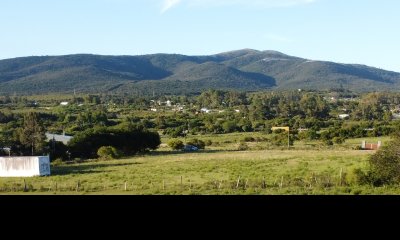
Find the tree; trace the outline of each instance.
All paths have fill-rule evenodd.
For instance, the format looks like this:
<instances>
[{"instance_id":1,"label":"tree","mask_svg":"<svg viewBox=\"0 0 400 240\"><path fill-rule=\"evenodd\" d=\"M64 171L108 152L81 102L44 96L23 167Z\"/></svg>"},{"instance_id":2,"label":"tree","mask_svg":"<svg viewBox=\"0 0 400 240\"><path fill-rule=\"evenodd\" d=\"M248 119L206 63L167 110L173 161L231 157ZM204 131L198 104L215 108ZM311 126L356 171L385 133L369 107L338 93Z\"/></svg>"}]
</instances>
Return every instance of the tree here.
<instances>
[{"instance_id":1,"label":"tree","mask_svg":"<svg viewBox=\"0 0 400 240\"><path fill-rule=\"evenodd\" d=\"M27 148L31 148L32 156L36 153L38 153L42 151L44 146L45 138L45 131L42 123L40 120L39 114L34 112L29 112L24 116L23 125L19 132L19 139L22 144Z\"/></svg>"},{"instance_id":2,"label":"tree","mask_svg":"<svg viewBox=\"0 0 400 240\"><path fill-rule=\"evenodd\" d=\"M157 149L161 142L159 134L157 132L153 132L143 129L132 129L128 126L121 126L123 127L114 128L98 127L81 132L75 135L68 145L74 157L89 158L97 158L97 152L100 147L105 146L111 146L116 148L125 156L133 155L139 152L143 152Z\"/></svg>"},{"instance_id":3,"label":"tree","mask_svg":"<svg viewBox=\"0 0 400 240\"><path fill-rule=\"evenodd\" d=\"M225 133L230 133L236 131L237 126L235 121L227 121L223 123L222 126L223 129Z\"/></svg>"},{"instance_id":4,"label":"tree","mask_svg":"<svg viewBox=\"0 0 400 240\"><path fill-rule=\"evenodd\" d=\"M197 147L199 149L205 149L205 145L206 145L204 141L197 139L191 139L193 140L189 140L187 143L187 145L191 145Z\"/></svg>"},{"instance_id":5,"label":"tree","mask_svg":"<svg viewBox=\"0 0 400 240\"><path fill-rule=\"evenodd\" d=\"M372 184L375 186L380 186L386 184L396 184L400 183L400 145L398 144L400 140L400 135L397 135L393 141L379 150L373 155L369 159L369 167L367 172L365 173L358 169L355 172L358 178L358 182L365 184Z\"/></svg>"}]
</instances>

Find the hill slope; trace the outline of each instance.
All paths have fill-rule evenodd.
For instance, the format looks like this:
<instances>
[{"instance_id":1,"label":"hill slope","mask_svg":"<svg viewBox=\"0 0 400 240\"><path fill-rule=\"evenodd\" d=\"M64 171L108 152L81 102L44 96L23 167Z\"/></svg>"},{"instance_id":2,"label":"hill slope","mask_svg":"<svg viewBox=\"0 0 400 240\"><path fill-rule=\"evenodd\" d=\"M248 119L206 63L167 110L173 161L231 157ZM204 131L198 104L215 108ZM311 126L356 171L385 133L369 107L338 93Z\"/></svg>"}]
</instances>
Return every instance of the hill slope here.
<instances>
[{"instance_id":1,"label":"hill slope","mask_svg":"<svg viewBox=\"0 0 400 240\"><path fill-rule=\"evenodd\" d=\"M173 54L158 54L138 56L123 56L75 55L16 58L0 61L0 94L18 93L23 94L33 94L55 92L70 92L74 90L81 92L130 92L135 91L144 94L155 92L160 93L190 93L197 92L207 89L258 90L267 89L326 89L343 87L355 91L400 90L400 73L387 71L362 65L340 64L331 62L315 61L290 56L274 51L260 51L249 49L244 49L207 56L189 56Z\"/></svg>"}]
</instances>

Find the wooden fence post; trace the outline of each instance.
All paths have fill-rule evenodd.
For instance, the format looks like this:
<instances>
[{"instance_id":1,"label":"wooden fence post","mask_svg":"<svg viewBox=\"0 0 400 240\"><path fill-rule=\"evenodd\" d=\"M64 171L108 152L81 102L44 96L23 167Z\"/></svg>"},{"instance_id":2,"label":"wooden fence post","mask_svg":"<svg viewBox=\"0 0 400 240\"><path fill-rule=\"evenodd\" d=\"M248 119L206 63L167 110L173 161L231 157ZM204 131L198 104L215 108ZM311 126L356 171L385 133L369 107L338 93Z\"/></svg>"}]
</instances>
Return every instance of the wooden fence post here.
<instances>
[{"instance_id":1,"label":"wooden fence post","mask_svg":"<svg viewBox=\"0 0 400 240\"><path fill-rule=\"evenodd\" d=\"M27 186L25 178L24 181L24 192L27 192Z\"/></svg>"},{"instance_id":2,"label":"wooden fence post","mask_svg":"<svg viewBox=\"0 0 400 240\"><path fill-rule=\"evenodd\" d=\"M239 186L240 180L240 176L239 176L237 181L236 188L236 190Z\"/></svg>"},{"instance_id":3,"label":"wooden fence post","mask_svg":"<svg viewBox=\"0 0 400 240\"><path fill-rule=\"evenodd\" d=\"M265 177L263 177L263 179L262 188L265 189L266 188L266 184Z\"/></svg>"},{"instance_id":4,"label":"wooden fence post","mask_svg":"<svg viewBox=\"0 0 400 240\"><path fill-rule=\"evenodd\" d=\"M76 188L76 192L79 192L80 188L80 180L78 180Z\"/></svg>"}]
</instances>

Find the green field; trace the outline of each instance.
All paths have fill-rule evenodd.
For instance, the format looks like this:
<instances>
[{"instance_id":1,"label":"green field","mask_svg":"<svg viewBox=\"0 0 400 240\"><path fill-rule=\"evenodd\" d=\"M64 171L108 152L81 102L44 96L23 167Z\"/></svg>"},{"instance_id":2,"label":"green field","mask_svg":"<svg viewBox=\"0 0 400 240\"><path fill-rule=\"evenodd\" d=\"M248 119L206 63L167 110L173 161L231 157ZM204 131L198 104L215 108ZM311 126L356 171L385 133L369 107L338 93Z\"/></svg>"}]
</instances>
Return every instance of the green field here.
<instances>
[{"instance_id":1,"label":"green field","mask_svg":"<svg viewBox=\"0 0 400 240\"><path fill-rule=\"evenodd\" d=\"M366 168L368 157L374 152L351 150L352 144L358 144L360 140L356 139L349 142L340 148L328 148L309 150L299 150L295 147L291 150L283 150L223 151L211 149L194 153L172 152L162 148L158 151L146 156L139 156L127 159L108 161L91 161L83 163L65 164L52 167L52 176L48 177L20 178L0 178L0 194L161 194L207 194L337 194L396 194L400 193L397 186L376 188L369 186L359 186L354 182L353 168Z\"/></svg>"}]
</instances>

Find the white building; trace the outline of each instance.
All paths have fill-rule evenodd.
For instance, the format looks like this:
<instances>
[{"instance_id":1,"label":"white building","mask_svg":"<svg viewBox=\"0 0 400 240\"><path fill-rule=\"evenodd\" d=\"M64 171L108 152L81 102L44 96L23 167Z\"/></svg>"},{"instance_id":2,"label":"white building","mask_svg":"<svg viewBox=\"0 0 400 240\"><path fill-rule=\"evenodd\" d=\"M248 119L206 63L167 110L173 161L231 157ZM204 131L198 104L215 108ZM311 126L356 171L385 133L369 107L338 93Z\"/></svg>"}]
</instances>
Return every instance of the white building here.
<instances>
[{"instance_id":1,"label":"white building","mask_svg":"<svg viewBox=\"0 0 400 240\"><path fill-rule=\"evenodd\" d=\"M340 114L338 117L341 119L347 119L351 116L348 114Z\"/></svg>"},{"instance_id":2,"label":"white building","mask_svg":"<svg viewBox=\"0 0 400 240\"><path fill-rule=\"evenodd\" d=\"M65 106L69 105L69 102L61 102L60 104L61 106Z\"/></svg>"},{"instance_id":3,"label":"white building","mask_svg":"<svg viewBox=\"0 0 400 240\"><path fill-rule=\"evenodd\" d=\"M211 110L210 110L206 108L203 108L202 107L201 112L210 113L211 113Z\"/></svg>"},{"instance_id":4,"label":"white building","mask_svg":"<svg viewBox=\"0 0 400 240\"><path fill-rule=\"evenodd\" d=\"M38 156L36 157L0 157L0 177L23 177L44 176L50 176L50 158L47 156Z\"/></svg>"},{"instance_id":5,"label":"white building","mask_svg":"<svg viewBox=\"0 0 400 240\"><path fill-rule=\"evenodd\" d=\"M47 141L55 140L57 142L61 142L65 145L67 145L69 142L73 137L72 136L64 135L66 134L60 135L59 134L45 133Z\"/></svg>"}]
</instances>

